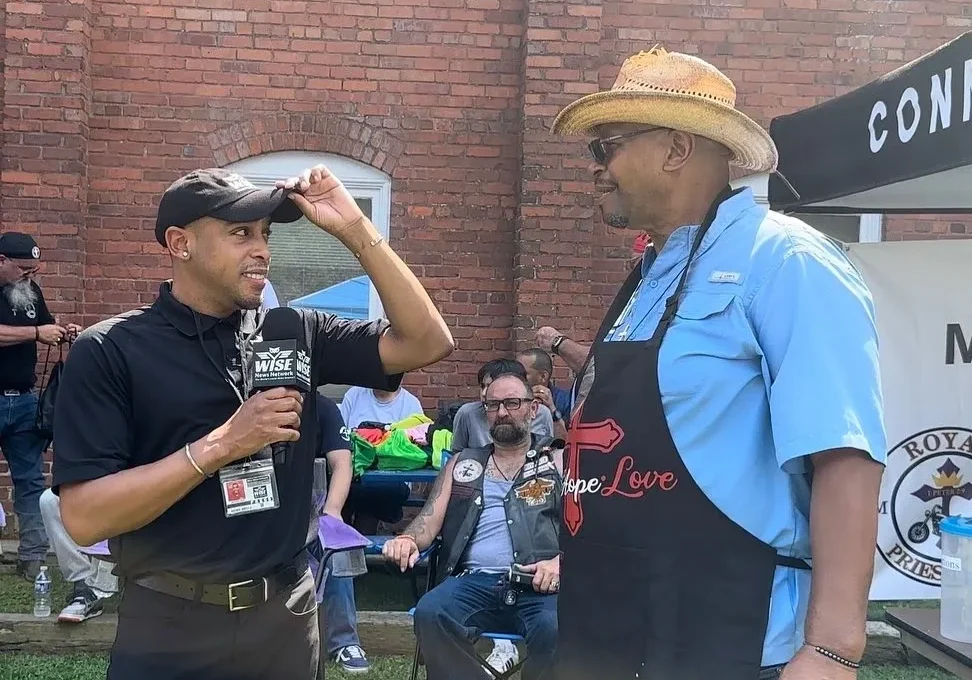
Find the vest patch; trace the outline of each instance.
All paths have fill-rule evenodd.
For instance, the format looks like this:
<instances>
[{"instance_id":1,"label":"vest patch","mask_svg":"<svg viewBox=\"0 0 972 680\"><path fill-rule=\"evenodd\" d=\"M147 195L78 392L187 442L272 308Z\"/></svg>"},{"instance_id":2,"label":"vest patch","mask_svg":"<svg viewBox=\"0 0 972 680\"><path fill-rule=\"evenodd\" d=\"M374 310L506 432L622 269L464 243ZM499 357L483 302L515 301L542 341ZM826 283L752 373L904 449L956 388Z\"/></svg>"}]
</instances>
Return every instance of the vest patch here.
<instances>
[{"instance_id":1,"label":"vest patch","mask_svg":"<svg viewBox=\"0 0 972 680\"><path fill-rule=\"evenodd\" d=\"M515 492L517 498L523 501L529 506L535 507L544 504L547 500L554 488L554 482L549 479L534 477L524 484L516 487Z\"/></svg>"},{"instance_id":2,"label":"vest patch","mask_svg":"<svg viewBox=\"0 0 972 680\"><path fill-rule=\"evenodd\" d=\"M453 470L453 479L458 482L463 483L469 483L479 478L483 473L484 469L482 464L476 460L467 458L457 462Z\"/></svg>"}]
</instances>

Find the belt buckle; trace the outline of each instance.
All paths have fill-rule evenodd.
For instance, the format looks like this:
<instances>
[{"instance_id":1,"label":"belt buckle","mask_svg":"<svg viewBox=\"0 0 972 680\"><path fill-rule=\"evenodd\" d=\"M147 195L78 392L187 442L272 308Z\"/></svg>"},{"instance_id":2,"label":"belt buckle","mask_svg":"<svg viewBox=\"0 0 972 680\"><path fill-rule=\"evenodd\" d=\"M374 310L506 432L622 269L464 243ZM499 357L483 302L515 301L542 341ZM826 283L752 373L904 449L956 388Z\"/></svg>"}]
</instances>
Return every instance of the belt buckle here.
<instances>
[{"instance_id":1,"label":"belt buckle","mask_svg":"<svg viewBox=\"0 0 972 680\"><path fill-rule=\"evenodd\" d=\"M16 389L5 389L3 392L4 396L12 397L21 395L21 391Z\"/></svg>"},{"instance_id":2,"label":"belt buckle","mask_svg":"<svg viewBox=\"0 0 972 680\"><path fill-rule=\"evenodd\" d=\"M249 580L228 584L228 597L229 611L233 612L245 610L255 606L254 604L239 606L235 605L236 596L233 590L238 587L245 586L255 583L258 579L249 579ZM263 602L268 601L268 580L263 576L260 580L263 582Z\"/></svg>"}]
</instances>

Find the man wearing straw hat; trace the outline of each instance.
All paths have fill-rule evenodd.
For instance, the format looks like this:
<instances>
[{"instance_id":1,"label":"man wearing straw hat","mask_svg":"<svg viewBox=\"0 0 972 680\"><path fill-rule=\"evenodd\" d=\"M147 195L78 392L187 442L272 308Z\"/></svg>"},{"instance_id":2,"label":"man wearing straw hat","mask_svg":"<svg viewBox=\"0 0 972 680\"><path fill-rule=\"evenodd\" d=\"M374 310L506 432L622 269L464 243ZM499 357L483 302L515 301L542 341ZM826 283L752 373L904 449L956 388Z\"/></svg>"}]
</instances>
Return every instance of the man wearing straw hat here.
<instances>
[{"instance_id":1,"label":"man wearing straw hat","mask_svg":"<svg viewBox=\"0 0 972 680\"><path fill-rule=\"evenodd\" d=\"M778 155L769 134L735 108L735 87L721 72L698 58L656 48L625 60L613 89L586 96L566 107L553 123L554 133L589 136L603 219L610 227L648 231L653 243L621 289L602 324L579 380L569 439L561 545L563 557L559 606L558 680L594 678L848 680L855 678L865 643L866 610L876 536L878 493L886 450L873 304L865 283L837 245L803 223L756 204L750 189L730 190L730 164L754 172L775 172Z\"/></svg>"}]
</instances>

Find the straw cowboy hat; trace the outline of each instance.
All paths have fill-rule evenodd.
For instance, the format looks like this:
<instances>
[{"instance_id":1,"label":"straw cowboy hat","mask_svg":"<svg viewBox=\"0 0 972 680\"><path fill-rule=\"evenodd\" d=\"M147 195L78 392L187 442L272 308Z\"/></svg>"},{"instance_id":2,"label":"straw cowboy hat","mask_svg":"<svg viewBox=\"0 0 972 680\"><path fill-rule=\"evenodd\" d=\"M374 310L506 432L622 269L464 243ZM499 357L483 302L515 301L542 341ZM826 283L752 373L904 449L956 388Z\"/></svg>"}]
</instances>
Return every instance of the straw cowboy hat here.
<instances>
[{"instance_id":1,"label":"straw cowboy hat","mask_svg":"<svg viewBox=\"0 0 972 680\"><path fill-rule=\"evenodd\" d=\"M672 52L657 46L646 52L642 51L626 59L612 88L582 97L562 110L553 123L553 132L568 135L589 135L596 126L612 123L629 123L668 128L699 135L722 144L732 152L732 164L756 172L775 172L778 161L777 148L768 133L747 116L735 109L736 90L732 82L714 66L694 56Z\"/></svg>"}]
</instances>

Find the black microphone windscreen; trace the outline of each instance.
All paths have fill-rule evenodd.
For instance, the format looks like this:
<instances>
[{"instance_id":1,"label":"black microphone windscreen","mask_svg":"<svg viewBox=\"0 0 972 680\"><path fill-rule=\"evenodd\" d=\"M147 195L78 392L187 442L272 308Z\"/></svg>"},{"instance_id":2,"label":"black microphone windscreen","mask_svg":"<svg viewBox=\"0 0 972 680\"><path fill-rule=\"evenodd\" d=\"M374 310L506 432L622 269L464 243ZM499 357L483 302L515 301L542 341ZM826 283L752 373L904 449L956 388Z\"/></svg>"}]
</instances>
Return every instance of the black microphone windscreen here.
<instances>
[{"instance_id":1,"label":"black microphone windscreen","mask_svg":"<svg viewBox=\"0 0 972 680\"><path fill-rule=\"evenodd\" d=\"M262 337L264 341L284 340L289 339L303 342L305 335L302 317L295 309L287 307L276 307L267 311L262 326Z\"/></svg>"}]
</instances>

